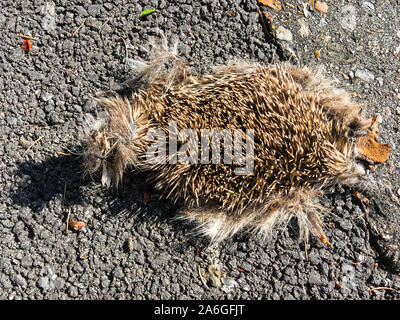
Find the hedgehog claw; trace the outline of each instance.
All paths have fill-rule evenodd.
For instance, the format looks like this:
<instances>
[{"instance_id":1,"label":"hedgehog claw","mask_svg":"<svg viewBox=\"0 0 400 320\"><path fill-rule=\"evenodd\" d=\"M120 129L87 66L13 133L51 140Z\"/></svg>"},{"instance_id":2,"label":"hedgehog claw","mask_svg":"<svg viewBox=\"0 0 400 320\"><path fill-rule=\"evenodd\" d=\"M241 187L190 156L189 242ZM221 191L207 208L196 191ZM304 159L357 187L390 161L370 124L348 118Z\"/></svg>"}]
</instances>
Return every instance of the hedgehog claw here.
<instances>
[{"instance_id":1,"label":"hedgehog claw","mask_svg":"<svg viewBox=\"0 0 400 320\"><path fill-rule=\"evenodd\" d=\"M327 246L332 246L332 242L331 244L328 239L324 234L320 234L319 237L320 241L324 244L329 245Z\"/></svg>"}]
</instances>

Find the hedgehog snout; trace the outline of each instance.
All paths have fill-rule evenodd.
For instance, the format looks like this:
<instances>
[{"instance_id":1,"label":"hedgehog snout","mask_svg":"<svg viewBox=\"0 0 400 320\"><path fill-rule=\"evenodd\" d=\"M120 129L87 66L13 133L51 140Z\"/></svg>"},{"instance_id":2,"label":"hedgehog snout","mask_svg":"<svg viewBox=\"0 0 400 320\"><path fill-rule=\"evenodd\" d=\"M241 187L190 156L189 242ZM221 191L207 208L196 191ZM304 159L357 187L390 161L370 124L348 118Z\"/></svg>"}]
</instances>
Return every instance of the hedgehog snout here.
<instances>
[{"instance_id":1,"label":"hedgehog snout","mask_svg":"<svg viewBox=\"0 0 400 320\"><path fill-rule=\"evenodd\" d=\"M85 170L89 173L93 173L97 171L100 167L102 163L102 159L97 155L93 154L91 154L86 157L85 166Z\"/></svg>"},{"instance_id":2,"label":"hedgehog snout","mask_svg":"<svg viewBox=\"0 0 400 320\"><path fill-rule=\"evenodd\" d=\"M106 161L110 154L111 149L109 140L104 133L102 133L96 130L89 137L87 152L85 156L85 168L87 172L92 173L96 172L100 167Z\"/></svg>"}]
</instances>

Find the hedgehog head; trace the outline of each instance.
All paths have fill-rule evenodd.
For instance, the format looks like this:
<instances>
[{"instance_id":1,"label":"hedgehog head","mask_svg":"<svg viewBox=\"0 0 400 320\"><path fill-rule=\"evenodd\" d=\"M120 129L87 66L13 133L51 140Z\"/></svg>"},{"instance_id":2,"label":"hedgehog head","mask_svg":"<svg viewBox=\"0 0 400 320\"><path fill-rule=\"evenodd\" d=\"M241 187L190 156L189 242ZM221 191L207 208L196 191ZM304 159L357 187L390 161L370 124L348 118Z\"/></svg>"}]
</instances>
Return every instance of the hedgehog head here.
<instances>
[{"instance_id":1,"label":"hedgehog head","mask_svg":"<svg viewBox=\"0 0 400 320\"><path fill-rule=\"evenodd\" d=\"M93 126L90 130L89 134L86 135L85 142L87 146L84 155L84 161L85 173L89 174L93 174L101 167L103 167L103 174L102 181L103 185L109 186L111 184L111 180L108 177L108 172L111 168L110 165L114 162L115 150L118 143L117 139L114 138L108 134L107 129L107 125L104 120L98 120Z\"/></svg>"},{"instance_id":2,"label":"hedgehog head","mask_svg":"<svg viewBox=\"0 0 400 320\"><path fill-rule=\"evenodd\" d=\"M107 156L104 151L106 149L105 144L107 143L105 135L100 136L98 132L94 132L90 137L90 139L88 142L89 147L85 154L85 172L92 173L96 172L99 168L104 160Z\"/></svg>"},{"instance_id":3,"label":"hedgehog head","mask_svg":"<svg viewBox=\"0 0 400 320\"><path fill-rule=\"evenodd\" d=\"M113 185L117 187L126 167L131 166L135 169L141 170L141 161L139 156L147 145L145 139L147 132L151 125L146 112L142 110L134 110L131 105L128 99L117 97L111 98L103 98L96 101L106 109L106 115L92 122L87 133L85 138L86 144L86 150L84 154L85 172L91 174L95 172L102 167L102 184L108 186Z\"/></svg>"}]
</instances>

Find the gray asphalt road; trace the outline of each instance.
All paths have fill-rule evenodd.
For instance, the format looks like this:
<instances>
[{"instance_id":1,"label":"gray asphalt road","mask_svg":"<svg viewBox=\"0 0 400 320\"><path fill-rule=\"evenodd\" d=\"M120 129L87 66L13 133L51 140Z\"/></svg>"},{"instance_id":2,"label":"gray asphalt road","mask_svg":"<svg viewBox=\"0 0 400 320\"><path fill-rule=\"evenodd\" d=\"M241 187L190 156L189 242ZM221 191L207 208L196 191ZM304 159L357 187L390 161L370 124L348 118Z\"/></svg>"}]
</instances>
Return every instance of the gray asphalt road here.
<instances>
[{"instance_id":1,"label":"gray asphalt road","mask_svg":"<svg viewBox=\"0 0 400 320\"><path fill-rule=\"evenodd\" d=\"M0 27L2 38L0 53L0 221L0 298L5 299L398 299L400 295L399 263L400 205L399 150L400 16L399 1L327 1L328 13L310 10L307 0L285 1L280 12L258 4L256 0L238 1L168 1L164 0L142 1L19 1L0 1ZM127 176L122 187L115 191L103 190L98 176L82 178L81 158L70 154L79 143L79 133L84 125L84 114L99 111L92 99L98 91L111 88L132 76L132 59L145 59L149 36L155 35L157 27L163 30L171 41L179 39L179 52L191 62L194 72L206 72L213 65L219 65L236 58L266 63L289 59L298 64L324 66L328 73L339 81L338 86L354 92L356 98L368 102L364 113L371 115L378 111L382 116L381 139L395 148L388 162L376 168L374 188L363 190L339 187L326 193L324 200L333 213L326 217L326 233L333 245L329 248L313 238L306 249L296 239L296 222L277 230L268 241L244 232L215 248L209 248L207 239L198 238L191 233L192 227L173 220L177 208L165 201L159 201L149 188L143 184L143 177ZM71 219L87 222L85 230L64 232L68 211ZM20 50L23 39L18 34L36 37L29 54ZM353 195L357 190L369 199L367 222L365 210ZM271 33L266 32L259 20L258 8L271 20ZM145 18L140 18L140 13L150 7L158 10ZM153 197L149 202L143 200L145 192ZM318 61L315 55L316 49L320 54Z\"/></svg>"}]
</instances>

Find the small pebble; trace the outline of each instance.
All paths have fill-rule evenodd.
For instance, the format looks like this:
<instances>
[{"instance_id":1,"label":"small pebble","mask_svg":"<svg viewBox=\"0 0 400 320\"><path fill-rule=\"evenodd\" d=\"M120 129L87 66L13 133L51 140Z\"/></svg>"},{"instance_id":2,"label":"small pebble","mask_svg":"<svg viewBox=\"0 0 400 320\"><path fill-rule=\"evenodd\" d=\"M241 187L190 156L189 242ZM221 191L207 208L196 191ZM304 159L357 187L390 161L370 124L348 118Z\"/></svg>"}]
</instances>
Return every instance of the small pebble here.
<instances>
[{"instance_id":1,"label":"small pebble","mask_svg":"<svg viewBox=\"0 0 400 320\"><path fill-rule=\"evenodd\" d=\"M321 277L319 273L313 270L310 272L309 279L309 283L315 285L323 285L324 283L321 279Z\"/></svg>"},{"instance_id":2,"label":"small pebble","mask_svg":"<svg viewBox=\"0 0 400 320\"><path fill-rule=\"evenodd\" d=\"M52 99L53 97L53 95L47 92L42 92L41 96L40 96L42 100L46 102Z\"/></svg>"},{"instance_id":3,"label":"small pebble","mask_svg":"<svg viewBox=\"0 0 400 320\"><path fill-rule=\"evenodd\" d=\"M251 288L250 287L248 284L245 284L240 288L245 291L250 291Z\"/></svg>"},{"instance_id":4,"label":"small pebble","mask_svg":"<svg viewBox=\"0 0 400 320\"><path fill-rule=\"evenodd\" d=\"M59 290L60 289L64 286L64 280L60 278L58 278L54 280L54 284L55 288Z\"/></svg>"},{"instance_id":5,"label":"small pebble","mask_svg":"<svg viewBox=\"0 0 400 320\"><path fill-rule=\"evenodd\" d=\"M22 287L26 287L27 286L27 282L26 281L21 275L17 275L15 278L15 282L20 286Z\"/></svg>"},{"instance_id":6,"label":"small pebble","mask_svg":"<svg viewBox=\"0 0 400 320\"><path fill-rule=\"evenodd\" d=\"M375 78L375 74L370 71L366 69L357 69L355 72L355 77L356 77L362 80L368 82L372 82Z\"/></svg>"},{"instance_id":7,"label":"small pebble","mask_svg":"<svg viewBox=\"0 0 400 320\"><path fill-rule=\"evenodd\" d=\"M236 287L240 285L233 279L229 278L227 279L222 279L223 286L222 286L221 290L226 293L230 292L231 291Z\"/></svg>"},{"instance_id":8,"label":"small pebble","mask_svg":"<svg viewBox=\"0 0 400 320\"><path fill-rule=\"evenodd\" d=\"M124 277L124 275L123 271L121 267L116 267L113 272L113 276L116 278L120 279Z\"/></svg>"},{"instance_id":9,"label":"small pebble","mask_svg":"<svg viewBox=\"0 0 400 320\"><path fill-rule=\"evenodd\" d=\"M41 24L43 29L49 31L53 31L56 27L56 15L55 4L53 3L47 3L42 7L41 12L43 17L42 18Z\"/></svg>"},{"instance_id":10,"label":"small pebble","mask_svg":"<svg viewBox=\"0 0 400 320\"><path fill-rule=\"evenodd\" d=\"M49 278L47 277L41 277L38 281L37 283L38 287L44 290L48 290L50 286L49 283Z\"/></svg>"},{"instance_id":11,"label":"small pebble","mask_svg":"<svg viewBox=\"0 0 400 320\"><path fill-rule=\"evenodd\" d=\"M6 119L7 123L11 126L15 125L17 123L17 119L13 117L7 117Z\"/></svg>"},{"instance_id":12,"label":"small pebble","mask_svg":"<svg viewBox=\"0 0 400 320\"><path fill-rule=\"evenodd\" d=\"M375 8L373 3L369 2L370 1L366 1L362 3L362 8L368 11L374 11Z\"/></svg>"},{"instance_id":13,"label":"small pebble","mask_svg":"<svg viewBox=\"0 0 400 320\"><path fill-rule=\"evenodd\" d=\"M276 29L276 35L277 39L285 41L291 42L293 38L291 31L281 26Z\"/></svg>"},{"instance_id":14,"label":"small pebble","mask_svg":"<svg viewBox=\"0 0 400 320\"><path fill-rule=\"evenodd\" d=\"M315 4L315 9L321 13L325 14L326 13L328 12L328 5L324 2L316 1Z\"/></svg>"},{"instance_id":15,"label":"small pebble","mask_svg":"<svg viewBox=\"0 0 400 320\"><path fill-rule=\"evenodd\" d=\"M356 287L356 281L355 283L356 277L355 267L349 264L343 264L342 268L341 269L341 284L343 287L344 288L351 289L355 289Z\"/></svg>"},{"instance_id":16,"label":"small pebble","mask_svg":"<svg viewBox=\"0 0 400 320\"><path fill-rule=\"evenodd\" d=\"M356 27L357 24L356 19L356 11L355 7L351 5L346 5L348 6L344 6L341 10L341 14L343 14L343 15L340 20L341 25L345 30L349 31L353 31Z\"/></svg>"}]
</instances>

